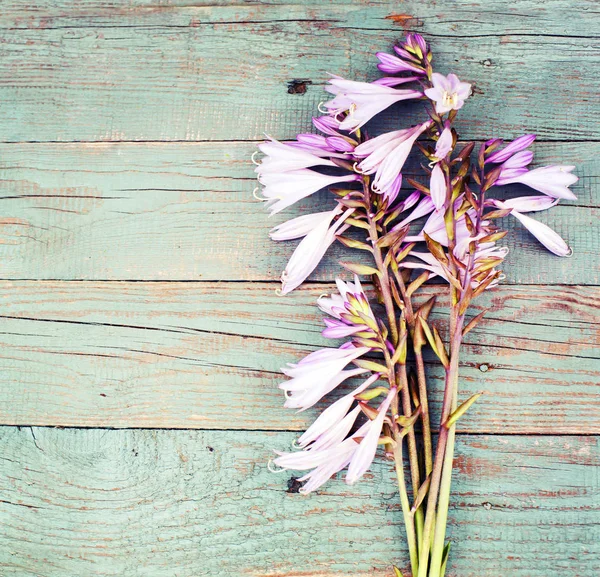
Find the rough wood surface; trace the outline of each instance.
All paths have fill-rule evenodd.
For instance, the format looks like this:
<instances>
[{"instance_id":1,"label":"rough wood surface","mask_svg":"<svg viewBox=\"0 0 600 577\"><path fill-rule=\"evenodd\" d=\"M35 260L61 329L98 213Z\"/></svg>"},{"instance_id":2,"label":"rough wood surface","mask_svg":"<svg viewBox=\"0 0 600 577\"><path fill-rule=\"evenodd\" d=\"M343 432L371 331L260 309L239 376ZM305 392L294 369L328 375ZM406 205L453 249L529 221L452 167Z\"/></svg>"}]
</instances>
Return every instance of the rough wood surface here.
<instances>
[{"instance_id":1,"label":"rough wood surface","mask_svg":"<svg viewBox=\"0 0 600 577\"><path fill-rule=\"evenodd\" d=\"M537 131L545 140L598 139L599 124L593 104L599 91L597 3L592 0L574 3L563 0L506 3L499 0L479 2L464 0L443 6L434 0L419 3L377 2L301 2L285 3L100 1L44 1L30 7L12 0L0 18L0 110L0 141L193 140L260 139L265 131L281 138L290 138L299 130L306 129L324 94L322 86L331 71L358 80L377 78L375 51L388 50L405 28L418 30L435 41L436 68L447 73L454 69L462 78L476 83L476 92L462 115L463 137L476 138L517 135L525 131ZM405 107L397 107L383 119L416 119ZM288 94L290 81L303 80L306 92Z\"/></svg>"},{"instance_id":2,"label":"rough wood surface","mask_svg":"<svg viewBox=\"0 0 600 577\"><path fill-rule=\"evenodd\" d=\"M296 413L282 409L280 367L329 342L321 337L322 316L313 303L330 285L309 285L286 297L277 296L274 284L248 283L181 283L5 282L1 284L0 339L0 422L5 424L82 426L302 430L317 412ZM596 287L527 287L506 287L490 292L478 302L478 307L490 307L489 318L469 334L462 359L462 396L484 391L488 392L458 424L461 431L509 433L599 433L600 325L597 318L600 296ZM438 409L442 385L440 367L430 359L432 384L438 390L432 406ZM444 310L448 304L442 297L439 309Z\"/></svg>"},{"instance_id":3,"label":"rough wood surface","mask_svg":"<svg viewBox=\"0 0 600 577\"><path fill-rule=\"evenodd\" d=\"M333 203L327 193L320 194L271 219L251 194L256 184L250 157L255 148L253 143L100 144L25 144L3 145L0 149L0 278L27 279L277 280L297 243L270 243L267 234L270 228L283 220ZM534 215L552 226L572 244L575 256L564 260L550 254L512 218L508 224L512 230L505 243L511 248L506 264L507 282L531 284L600 284L600 201L596 190L600 179L600 143L538 143L535 147L537 166L564 161L575 163L581 179L574 188L579 200L563 204L551 211ZM312 277L316 280L332 280L339 271L338 259L349 251L340 246L334 247ZM532 191L516 185L508 188L510 194L528 194ZM415 154L406 174L414 173L418 159Z\"/></svg>"},{"instance_id":4,"label":"rough wood surface","mask_svg":"<svg viewBox=\"0 0 600 577\"><path fill-rule=\"evenodd\" d=\"M0 543L3 577L63 577L67 575L91 575L141 577L321 576L390 577L392 561L405 568L407 557L401 539L403 531L391 465L380 462L367 478L350 488L337 479L309 498L295 493L297 486L288 475L272 475L265 466L274 448L290 448L292 433L234 432L65 430L1 428L0 473L5 480L0 486ZM462 436L458 439L455 482L450 514L450 537L454 539L449 575L459 577L534 577L591 576L600 573L600 503L598 470L600 457L597 437L546 437Z\"/></svg>"},{"instance_id":5,"label":"rough wood surface","mask_svg":"<svg viewBox=\"0 0 600 577\"><path fill-rule=\"evenodd\" d=\"M419 31L435 44L436 67L475 84L475 93L461 113L459 127L462 138L510 137L530 131L538 133L536 165L563 162L577 165L576 201L539 216L571 242L575 256L562 260L549 255L512 222L506 285L478 303L492 308L488 319L468 335L462 369L462 393L488 392L461 421L450 531L454 541L449 577L596 577L600 574L599 473L600 396L599 264L600 244L600 126L597 113L600 13L597 0L462 0L450 1L286 0L2 0L0 12L0 354L0 502L0 576L9 577L121 576L126 577L334 577L389 577L391 562L406 560L400 514L389 465L379 462L365 481L350 489L337 480L313 497L301 497L291 475L273 476L265 470L272 448L287 448L316 413L296 414L281 409L278 367L323 344L315 298L330 287L341 251L333 249L308 285L286 299L275 295L275 281L279 276L295 244L268 243L268 228L324 200L322 195L270 221L250 195L255 185L249 157L265 132L284 140L309 129L330 71L361 81L377 78L375 51L386 50L407 30ZM369 127L374 131L415 121L419 105L395 106ZM101 427L62 430L11 425ZM439 374L428 358L433 383L440 388ZM215 430L148 430L144 427Z\"/></svg>"}]
</instances>

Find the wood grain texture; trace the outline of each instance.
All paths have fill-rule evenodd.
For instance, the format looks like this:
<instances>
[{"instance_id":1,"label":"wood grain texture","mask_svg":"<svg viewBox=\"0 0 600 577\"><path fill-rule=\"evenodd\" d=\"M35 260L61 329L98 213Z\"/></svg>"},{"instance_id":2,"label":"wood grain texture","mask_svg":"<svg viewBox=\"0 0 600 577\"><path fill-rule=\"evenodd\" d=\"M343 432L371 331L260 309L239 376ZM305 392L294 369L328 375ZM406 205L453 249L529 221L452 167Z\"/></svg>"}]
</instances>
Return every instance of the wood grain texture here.
<instances>
[{"instance_id":1,"label":"wood grain texture","mask_svg":"<svg viewBox=\"0 0 600 577\"><path fill-rule=\"evenodd\" d=\"M274 284L249 283L3 282L0 322L0 423L15 425L35 425L300 430L313 420L317 410L298 413L282 409L283 397L276 385L282 380L279 368L330 342L321 337L322 316L314 304L319 295L332 289L332 285L308 285L286 297L276 296ZM489 318L467 336L461 364L461 395L465 397L482 390L487 393L459 423L460 431L507 433L599 433L600 327L597 316L600 296L596 287L503 287L488 293L473 310L490 306ZM443 383L439 365L429 358L434 411L439 408ZM440 297L440 310L447 310L446 298ZM441 329L446 321L438 316L437 321ZM424 295L440 291L432 287Z\"/></svg>"},{"instance_id":2,"label":"wood grain texture","mask_svg":"<svg viewBox=\"0 0 600 577\"><path fill-rule=\"evenodd\" d=\"M265 468L274 448L289 448L293 437L291 433L160 431L135 431L24 429L1 428L0 474L6 481L0 487L0 565L4 577L59 577L79 575L166 577L351 576L389 577L392 561L405 568L407 557L400 538L403 531L391 465L379 461L366 478L351 488L336 479L308 498L293 492L290 474L273 475ZM450 515L450 537L454 542L449 575L453 577L551 577L596 575L600 570L600 454L597 437L548 437L460 436L457 443L456 472Z\"/></svg>"},{"instance_id":3,"label":"wood grain texture","mask_svg":"<svg viewBox=\"0 0 600 577\"><path fill-rule=\"evenodd\" d=\"M536 130L544 139L597 139L599 127L593 104L600 88L596 64L599 55L597 6L593 0L573 3L566 0L514 2L452 2L451 8L432 0L412 5L389 0L381 2L281 3L100 1L42 1L33 6L11 0L0 18L0 109L0 141L209 140L260 139L265 131L283 139L307 129L318 104L325 96L322 86L331 71L360 81L377 77L375 51L388 50L405 29L416 29L433 41L437 69L476 83L476 93L461 113L462 135L467 138L507 137ZM415 106L400 106L381 118L384 123L416 121ZM288 94L288 83L296 78L307 81L305 94Z\"/></svg>"},{"instance_id":4,"label":"wood grain texture","mask_svg":"<svg viewBox=\"0 0 600 577\"><path fill-rule=\"evenodd\" d=\"M297 243L270 243L267 234L272 226L294 216L333 205L329 193L318 194L270 220L262 206L251 195L256 183L249 159L256 146L250 143L178 143L174 144L102 143L94 144L4 144L0 150L0 199L3 205L0 220L0 278L23 279L277 280ZM579 199L535 216L560 232L574 248L574 257L562 260L548 252L512 218L506 223L512 230L505 243L511 248L505 267L508 282L531 284L600 284L600 200L596 193L600 177L600 143L539 143L534 146L537 166L564 161L575 163L581 180L573 188ZM332 280L339 271L338 259L349 250L335 246L312 276L313 280ZM530 194L532 190L516 185L508 188L510 195ZM416 173L416 154L407 168L407 176Z\"/></svg>"}]
</instances>

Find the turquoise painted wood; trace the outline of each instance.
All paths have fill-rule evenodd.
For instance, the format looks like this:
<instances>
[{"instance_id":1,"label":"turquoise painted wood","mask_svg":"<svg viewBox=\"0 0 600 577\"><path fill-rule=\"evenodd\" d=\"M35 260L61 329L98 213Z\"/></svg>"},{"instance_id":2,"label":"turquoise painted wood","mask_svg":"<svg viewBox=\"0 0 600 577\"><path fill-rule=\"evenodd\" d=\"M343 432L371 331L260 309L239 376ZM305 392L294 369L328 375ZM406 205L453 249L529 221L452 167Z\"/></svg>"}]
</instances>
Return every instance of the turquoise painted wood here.
<instances>
[{"instance_id":1,"label":"turquoise painted wood","mask_svg":"<svg viewBox=\"0 0 600 577\"><path fill-rule=\"evenodd\" d=\"M597 72L598 50L597 6L593 0L574 3L567 0L516 2L507 7L503 0L401 3L394 0L379 2L296 2L289 8L286 2L123 2L88 0L75 3L43 1L38 8L12 0L13 8L0 18L0 77L4 86L0 94L0 141L144 140L229 140L260 139L265 131L281 138L290 138L299 130L307 129L318 104L325 96L322 86L331 71L359 80L372 79L377 75L374 52L391 49L393 41L409 27L435 38L437 68L448 73L460 59L460 77L476 83L476 94L462 114L463 137L470 138L508 137L534 130L547 140L597 139L599 127L595 104L600 85ZM383 118L387 121L413 122L416 117L402 106ZM288 94L288 82L297 79L308 81L306 94Z\"/></svg>"},{"instance_id":2,"label":"turquoise painted wood","mask_svg":"<svg viewBox=\"0 0 600 577\"><path fill-rule=\"evenodd\" d=\"M333 289L332 285L309 285L286 297L277 296L274 284L253 283L3 282L0 287L3 300L0 321L0 423L81 426L302 430L319 412L297 413L283 410L279 368L328 343L321 337L322 315L314 304L319 295ZM507 433L600 433L600 345L597 321L600 297L597 287L554 287L524 286L499 288L481 298L472 314L490 306L489 318L467 336L461 367L461 395L465 398L479 391L487 393L459 423L460 431ZM433 358L428 358L434 410L441 404L442 374ZM447 298L440 297L439 310L447 310ZM437 314L435 322L443 329L444 320Z\"/></svg>"},{"instance_id":3,"label":"turquoise painted wood","mask_svg":"<svg viewBox=\"0 0 600 577\"><path fill-rule=\"evenodd\" d=\"M100 144L3 144L0 149L0 195L3 211L0 220L0 278L24 279L165 280L277 280L297 243L269 243L268 229L284 220L333 203L326 194L317 195L269 220L262 205L251 196L256 183L250 157L256 145L248 143ZM600 196L596 193L600 175L600 143L540 143L535 146L538 167L565 159L576 164L581 180L574 188L579 200L566 202L548 213L538 213L536 217L552 226L573 245L574 257L562 260L544 250L530 234L513 221L506 243L511 249L505 268L508 282L531 284L598 284L600 280ZM348 250L336 245L312 277L316 280L332 280L339 270L338 261ZM523 187L512 186L507 194L529 194ZM406 174L416 174L415 158Z\"/></svg>"},{"instance_id":4,"label":"turquoise painted wood","mask_svg":"<svg viewBox=\"0 0 600 577\"><path fill-rule=\"evenodd\" d=\"M7 577L85 575L164 577L303 576L389 577L392 561L406 568L406 553L401 540L403 530L391 465L380 461L364 481L350 488L337 479L311 497L300 496L291 476L268 473L266 464L274 448L289 448L294 434L246 432L63 430L21 428L0 430L3 475L11 480L0 487L2 574ZM596 437L477 436L460 436L457 449L454 499L450 513L450 535L455 541L449 574L463 577L547 577L553 575L596 576L600 570L599 479L600 453Z\"/></svg>"},{"instance_id":5,"label":"turquoise painted wood","mask_svg":"<svg viewBox=\"0 0 600 577\"><path fill-rule=\"evenodd\" d=\"M374 51L387 50L406 29L422 32L435 46L437 67L475 83L475 93L461 113L461 138L513 137L526 131L537 131L536 164L576 163L578 199L540 216L573 244L574 258L561 260L544 253L529 235L513 225L505 285L477 304L492 307L487 320L468 335L462 367L461 393L487 392L460 422L450 529L454 543L449 577L596 577L600 573L599 470L600 377L599 288L600 219L598 118L600 17L596 0L435 1L302 0L241 2L226 0L3 0L0 12L0 439L0 576L5 577L124 576L389 577L392 561L407 569L401 519L389 463L379 463L363 483L350 488L337 479L310 498L301 497L292 476L268 474L266 463L275 448L287 448L319 410L296 415L281 409L278 367L323 344L314 298L331 288L341 250L333 249L308 285L285 299L275 295L276 281L295 243L268 243L269 227L325 200L321 195L270 221L251 195L254 184L250 155L265 131L283 140L309 127L329 71L363 81L376 78ZM419 105L392 108L370 127L373 131L414 122ZM439 387L439 373L428 357L430 380Z\"/></svg>"}]
</instances>

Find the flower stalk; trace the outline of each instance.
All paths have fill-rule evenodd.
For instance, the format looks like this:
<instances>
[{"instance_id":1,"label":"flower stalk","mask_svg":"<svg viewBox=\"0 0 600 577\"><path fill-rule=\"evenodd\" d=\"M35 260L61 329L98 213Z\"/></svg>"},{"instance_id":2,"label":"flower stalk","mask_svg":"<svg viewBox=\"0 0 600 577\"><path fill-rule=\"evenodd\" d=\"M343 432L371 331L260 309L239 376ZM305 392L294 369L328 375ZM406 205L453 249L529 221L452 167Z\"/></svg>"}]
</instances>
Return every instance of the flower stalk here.
<instances>
[{"instance_id":1,"label":"flower stalk","mask_svg":"<svg viewBox=\"0 0 600 577\"><path fill-rule=\"evenodd\" d=\"M369 253L370 262L350 260L339 263L355 275L353 281L336 280L337 293L320 297L317 304L327 316L322 337L345 342L313 352L281 370L291 379L280 384L288 408L304 411L320 403L338 388L352 389L325 409L298 441L296 452L278 452L271 465L287 470L304 470L302 493L310 493L347 468L345 483L354 484L367 472L381 445L387 458L393 460L406 535L412 577L445 577L450 545L446 542L457 422L480 395L459 404L460 353L464 335L483 320L483 312L467 322L470 302L502 281L500 269L508 250L496 244L509 232L494 223L510 214L549 250L560 257L572 253L566 242L546 225L524 214L551 209L562 199L575 198L569 187L577 180L568 164L532 169L534 134L524 135L505 145L501 139L491 139L478 146L473 142L460 145L455 125L458 112L469 98L472 86L450 73L447 77L433 70L431 50L421 35L411 34L393 49L395 54L378 53L379 69L387 75L369 84L332 77L327 88L334 98L324 104L323 115L312 120L321 134L300 133L295 141L284 143L271 139L258 147L266 155L256 169L266 205L274 215L323 188L330 188L335 203L319 213L297 217L276 226L270 233L274 241L301 239L282 275L282 295L291 292L309 277L335 240L359 254ZM371 118L395 103L410 99L423 101L428 116L415 126L393 130L371 138L362 128ZM445 371L444 391L436 444L433 439L429 401L430 387L423 355L430 348ZM446 332L431 321L436 298L420 299L429 280L443 282L450 301L447 347L440 333ZM507 199L495 197L499 186L523 184L543 195ZM404 164L419 149L424 173L420 179L403 177ZM370 278L377 300L372 303L358 276ZM405 437L409 471L405 470L403 447Z\"/></svg>"}]
</instances>

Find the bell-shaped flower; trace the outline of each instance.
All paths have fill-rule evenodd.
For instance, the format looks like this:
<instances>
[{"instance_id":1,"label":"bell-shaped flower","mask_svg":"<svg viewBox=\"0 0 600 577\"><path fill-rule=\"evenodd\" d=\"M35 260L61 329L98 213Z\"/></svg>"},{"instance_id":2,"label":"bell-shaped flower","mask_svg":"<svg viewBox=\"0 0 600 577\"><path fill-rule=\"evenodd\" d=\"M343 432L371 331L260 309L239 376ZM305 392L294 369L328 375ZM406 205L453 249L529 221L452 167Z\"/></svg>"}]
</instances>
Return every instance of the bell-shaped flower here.
<instances>
[{"instance_id":1,"label":"bell-shaped flower","mask_svg":"<svg viewBox=\"0 0 600 577\"><path fill-rule=\"evenodd\" d=\"M420 135L431 126L431 120L411 128L390 132L368 140L356 147L353 155L363 159L358 166L359 170L365 174L375 174L372 185L373 190L382 192L390 188L400 173L410 153L415 142Z\"/></svg>"},{"instance_id":2,"label":"bell-shaped flower","mask_svg":"<svg viewBox=\"0 0 600 577\"><path fill-rule=\"evenodd\" d=\"M367 433L361 440L358 450L353 454L348 467L348 471L345 480L347 484L351 485L357 482L370 467L375 456L385 417L392 400L397 392L393 388L378 409L378 413L374 420L370 421Z\"/></svg>"},{"instance_id":3,"label":"bell-shaped flower","mask_svg":"<svg viewBox=\"0 0 600 577\"><path fill-rule=\"evenodd\" d=\"M282 172L269 172L259 175L259 180L264 186L262 193L266 199L271 215L275 214L299 201L332 184L343 182L352 182L360 180L361 176L354 174L349 174L338 176L325 175L309 169L302 169Z\"/></svg>"},{"instance_id":4,"label":"bell-shaped flower","mask_svg":"<svg viewBox=\"0 0 600 577\"><path fill-rule=\"evenodd\" d=\"M399 230L411 222L418 219L431 213L435 210L435 207L432 200L430 196L425 196L414 209L409 215L391 229L392 231ZM418 239L423 241L423 238Z\"/></svg>"},{"instance_id":5,"label":"bell-shaped flower","mask_svg":"<svg viewBox=\"0 0 600 577\"><path fill-rule=\"evenodd\" d=\"M404 89L396 89L379 84L351 81L339 77L335 77L329 80L330 85L325 89L336 97L323 104L335 116L347 111L347 116L340 122L340 129L353 131L361 127L372 118L396 102L409 99L416 99L422 97L422 93L416 90Z\"/></svg>"},{"instance_id":6,"label":"bell-shaped flower","mask_svg":"<svg viewBox=\"0 0 600 577\"><path fill-rule=\"evenodd\" d=\"M359 386L351 392L336 401L322 412L316 420L298 440L298 446L305 448L310 445L314 448L313 444L319 440L321 449L324 444L323 439L326 434L337 426L345 417L355 401L355 397L361 393L379 379L379 374L374 374L366 380Z\"/></svg>"},{"instance_id":7,"label":"bell-shaped flower","mask_svg":"<svg viewBox=\"0 0 600 577\"><path fill-rule=\"evenodd\" d=\"M446 179L442 169L439 164L435 164L432 171L430 181L430 190L431 198L435 207L438 211L442 209L446 201L447 191Z\"/></svg>"},{"instance_id":8,"label":"bell-shaped flower","mask_svg":"<svg viewBox=\"0 0 600 577\"><path fill-rule=\"evenodd\" d=\"M350 462L353 455L357 452L359 445L355 439L359 438L367 433L370 423L365 423L352 435L338 444L319 450L307 450L289 453L277 452L278 457L272 462L284 470L313 470L297 480L305 483L300 490L300 494L308 494L319 488L334 475L346 467Z\"/></svg>"},{"instance_id":9,"label":"bell-shaped flower","mask_svg":"<svg viewBox=\"0 0 600 577\"><path fill-rule=\"evenodd\" d=\"M540 197L524 197L505 201L494 201L494 204L501 209L511 208L511 215L521 222L532 235L551 252L559 256L569 256L573 253L571 249L558 233L545 224L521 213L543 210L554 206L555 202L544 204Z\"/></svg>"},{"instance_id":10,"label":"bell-shaped flower","mask_svg":"<svg viewBox=\"0 0 600 577\"><path fill-rule=\"evenodd\" d=\"M272 139L268 141L260 144L257 147L266 155L254 171L260 176L268 174L278 174L316 166L336 166L332 161L297 147ZM311 143L310 149L318 148L317 143ZM310 137L319 138L318 135L309 135ZM301 140L295 143L303 144Z\"/></svg>"},{"instance_id":11,"label":"bell-shaped flower","mask_svg":"<svg viewBox=\"0 0 600 577\"><path fill-rule=\"evenodd\" d=\"M443 114L452 110L458 110L463 106L464 102L471 94L471 84L460 81L454 73L447 76L437 73L432 73L432 87L425 90L425 95L431 100L435 102L435 109L438 114Z\"/></svg>"},{"instance_id":12,"label":"bell-shaped flower","mask_svg":"<svg viewBox=\"0 0 600 577\"><path fill-rule=\"evenodd\" d=\"M502 201L503 208L510 208L522 213L534 212L546 210L558 204L560 200L547 196L526 196L524 197L519 197Z\"/></svg>"},{"instance_id":13,"label":"bell-shaped flower","mask_svg":"<svg viewBox=\"0 0 600 577\"><path fill-rule=\"evenodd\" d=\"M272 228L269 234L270 238L275 241L281 241L297 239L305 236L308 234L324 221L331 222L332 218L342 212L341 204L331 211L327 211L309 214L300 216L282 223Z\"/></svg>"},{"instance_id":14,"label":"bell-shaped flower","mask_svg":"<svg viewBox=\"0 0 600 577\"><path fill-rule=\"evenodd\" d=\"M383 52L378 52L376 55L380 62L377 67L381 71L387 74L393 74L405 72L409 72L420 75L425 75L425 71L422 66L402 58Z\"/></svg>"},{"instance_id":15,"label":"bell-shaped flower","mask_svg":"<svg viewBox=\"0 0 600 577\"><path fill-rule=\"evenodd\" d=\"M343 226L345 220L354 210L350 209L343 213L333 225L330 224L336 213L335 210L330 212L330 216L324 219L309 232L295 249L281 277L282 283L281 294L287 294L302 284L311 273L318 265L329 247L334 242L337 235L348 228Z\"/></svg>"},{"instance_id":16,"label":"bell-shaped flower","mask_svg":"<svg viewBox=\"0 0 600 577\"><path fill-rule=\"evenodd\" d=\"M454 138L449 123L446 123L445 127L440 135L436 144L435 153L435 161L438 162L444 159L451 151L453 147L453 142Z\"/></svg>"},{"instance_id":17,"label":"bell-shaped flower","mask_svg":"<svg viewBox=\"0 0 600 577\"><path fill-rule=\"evenodd\" d=\"M351 347L336 349L332 348L322 349L309 355L296 364L290 364L281 371L291 379L280 384L279 388L285 391L286 397L285 407L304 410L312 406L344 381L349 378L365 372L365 370L360 368L344 370L347 364L370 351L369 347Z\"/></svg>"},{"instance_id":18,"label":"bell-shaped flower","mask_svg":"<svg viewBox=\"0 0 600 577\"><path fill-rule=\"evenodd\" d=\"M532 144L536 138L536 134L527 134L517 138L501 150L495 151L485 159L485 163L502 163L508 160L514 154L524 150Z\"/></svg>"},{"instance_id":19,"label":"bell-shaped flower","mask_svg":"<svg viewBox=\"0 0 600 577\"><path fill-rule=\"evenodd\" d=\"M570 172L576 167L572 166L553 165L542 167L532 170L525 171L519 174L506 175L501 173L500 178L494 183L498 186L515 183L522 183L536 190L554 198L570 199L573 200L577 198L573 192L568 187L578 181L578 177Z\"/></svg>"},{"instance_id":20,"label":"bell-shaped flower","mask_svg":"<svg viewBox=\"0 0 600 577\"><path fill-rule=\"evenodd\" d=\"M333 294L329 297L322 296L318 299L317 304L321 310L334 317L334 319L323 319L327 327L322 333L325 338L341 338L361 332L376 332L378 325L362 287L359 278L355 275L353 283L336 279L339 294Z\"/></svg>"}]
</instances>

